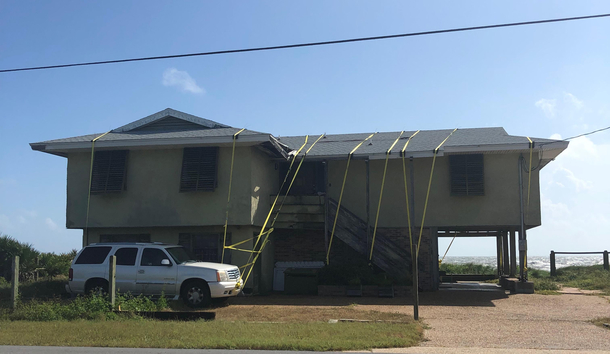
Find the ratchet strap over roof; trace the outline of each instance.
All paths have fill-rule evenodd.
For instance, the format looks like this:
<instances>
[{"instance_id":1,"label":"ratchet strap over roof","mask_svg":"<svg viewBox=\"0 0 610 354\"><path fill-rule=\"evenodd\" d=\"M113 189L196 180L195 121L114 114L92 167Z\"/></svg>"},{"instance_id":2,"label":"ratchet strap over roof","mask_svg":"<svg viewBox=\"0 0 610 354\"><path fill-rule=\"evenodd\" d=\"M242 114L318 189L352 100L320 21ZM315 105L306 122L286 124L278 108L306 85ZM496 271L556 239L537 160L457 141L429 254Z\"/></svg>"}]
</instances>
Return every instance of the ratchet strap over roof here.
<instances>
[{"instance_id":1,"label":"ratchet strap over roof","mask_svg":"<svg viewBox=\"0 0 610 354\"><path fill-rule=\"evenodd\" d=\"M452 154L477 153L493 154L515 152L530 152L530 142L527 137L509 135L503 128L481 128L459 129L447 140L437 152L437 156ZM392 147L399 132L386 132L378 133L357 151L352 158L385 159L389 149L390 159L400 158L404 142L415 135L416 131L405 131L400 138L399 143ZM346 134L326 135L309 154L309 159L344 159L356 143L366 138L371 133L358 133L356 134ZM435 155L434 151L443 140L452 133L453 129L444 129L440 130L422 130L412 139L404 152L406 156L416 158L431 157ZM530 138L543 151L541 165L543 166L554 158L567 147L568 143L564 141L538 138ZM301 135L277 138L279 142L293 149L300 147L305 140Z\"/></svg>"}]
</instances>

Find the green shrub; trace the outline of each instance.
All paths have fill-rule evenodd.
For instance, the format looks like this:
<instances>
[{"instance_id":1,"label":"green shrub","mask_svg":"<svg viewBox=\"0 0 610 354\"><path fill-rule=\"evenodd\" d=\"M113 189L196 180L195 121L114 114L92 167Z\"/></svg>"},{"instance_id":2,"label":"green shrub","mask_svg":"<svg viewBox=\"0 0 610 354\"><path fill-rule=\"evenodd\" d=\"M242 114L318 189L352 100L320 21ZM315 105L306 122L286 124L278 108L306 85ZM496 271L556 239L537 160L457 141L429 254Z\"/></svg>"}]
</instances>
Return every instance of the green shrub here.
<instances>
[{"instance_id":1,"label":"green shrub","mask_svg":"<svg viewBox=\"0 0 610 354\"><path fill-rule=\"evenodd\" d=\"M601 290L610 295L610 272L603 269L603 265L597 265L595 266L574 266L557 269L557 276L553 278L558 282L570 287L576 287L581 289L594 290Z\"/></svg>"},{"instance_id":2,"label":"green shrub","mask_svg":"<svg viewBox=\"0 0 610 354\"><path fill-rule=\"evenodd\" d=\"M71 301L63 301L56 299L45 301L34 300L20 303L13 313L8 314L8 319L13 320L39 321L76 320L113 320L119 318L118 314L114 312L107 297L98 295L92 295L88 296L79 296ZM120 305L121 310L129 317L134 317L132 312L147 311L158 311L168 308L167 299L163 295L155 302L151 298L142 295L135 297L128 295L118 295L116 301L117 309Z\"/></svg>"},{"instance_id":3,"label":"green shrub","mask_svg":"<svg viewBox=\"0 0 610 354\"><path fill-rule=\"evenodd\" d=\"M534 290L537 291L555 291L559 290L559 285L555 282L552 280L548 278L542 278L538 279L534 278L536 279L532 279L534 284Z\"/></svg>"},{"instance_id":4,"label":"green shrub","mask_svg":"<svg viewBox=\"0 0 610 354\"><path fill-rule=\"evenodd\" d=\"M439 270L444 271L448 274L455 274L484 275L493 275L497 274L497 269L493 267L479 264L469 263L463 264L441 263Z\"/></svg>"},{"instance_id":5,"label":"green shrub","mask_svg":"<svg viewBox=\"0 0 610 354\"><path fill-rule=\"evenodd\" d=\"M20 276L21 279L27 279L31 277L37 266L36 263L36 259L39 255L39 252L35 250L31 244L20 242L13 238L7 235L0 235L0 276L4 277L6 280L10 280L11 275L13 256L19 256Z\"/></svg>"},{"instance_id":6,"label":"green shrub","mask_svg":"<svg viewBox=\"0 0 610 354\"><path fill-rule=\"evenodd\" d=\"M39 267L43 269L39 272L41 276L45 276L51 278L61 275L68 276L68 272L72 261L75 258L77 251L75 250L70 251L72 252L62 253L58 255L54 253L44 253L40 254L39 261Z\"/></svg>"}]
</instances>

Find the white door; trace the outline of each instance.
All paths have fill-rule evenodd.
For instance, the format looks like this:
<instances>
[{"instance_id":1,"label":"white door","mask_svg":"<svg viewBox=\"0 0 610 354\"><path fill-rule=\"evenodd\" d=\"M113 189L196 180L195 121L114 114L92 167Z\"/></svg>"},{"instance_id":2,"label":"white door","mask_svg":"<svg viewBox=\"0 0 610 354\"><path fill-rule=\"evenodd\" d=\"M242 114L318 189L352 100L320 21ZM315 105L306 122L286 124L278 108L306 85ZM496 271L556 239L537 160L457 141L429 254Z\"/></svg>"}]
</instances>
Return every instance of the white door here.
<instances>
[{"instance_id":1,"label":"white door","mask_svg":"<svg viewBox=\"0 0 610 354\"><path fill-rule=\"evenodd\" d=\"M137 270L136 287L137 292L149 295L159 295L163 292L166 296L173 296L177 294L176 284L177 272L177 266L172 259L164 250L155 248L144 248L142 252L141 260ZM162 260L169 260L169 265L162 264Z\"/></svg>"},{"instance_id":2,"label":"white door","mask_svg":"<svg viewBox=\"0 0 610 354\"><path fill-rule=\"evenodd\" d=\"M124 293L129 292L134 293L136 290L135 284L137 275L136 259L138 254L138 247L121 247L116 250L114 254L116 257L116 285L117 291Z\"/></svg>"}]
</instances>

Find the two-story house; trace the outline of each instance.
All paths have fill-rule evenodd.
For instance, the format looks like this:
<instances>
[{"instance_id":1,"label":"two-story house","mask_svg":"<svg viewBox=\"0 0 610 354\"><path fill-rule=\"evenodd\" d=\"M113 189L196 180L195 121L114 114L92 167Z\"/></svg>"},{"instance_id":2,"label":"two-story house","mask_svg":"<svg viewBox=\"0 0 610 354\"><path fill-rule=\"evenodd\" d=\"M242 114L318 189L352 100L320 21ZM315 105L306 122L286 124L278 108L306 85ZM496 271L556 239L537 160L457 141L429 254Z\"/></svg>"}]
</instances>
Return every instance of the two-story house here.
<instances>
[{"instance_id":1,"label":"two-story house","mask_svg":"<svg viewBox=\"0 0 610 354\"><path fill-rule=\"evenodd\" d=\"M254 267L253 276L246 286L261 293L272 290L275 262L339 261L360 254L387 272L408 272L410 268L409 218L416 238L422 233L419 260L420 288L435 289L438 285L438 237L497 237L498 253L512 262L504 262L505 274L514 273L517 236L520 253L526 253L525 230L541 225L540 210L539 171L567 147L568 142L508 135L503 128L458 129L308 136L280 137L255 131L239 129L170 109L166 109L108 132L34 143L32 149L68 158L66 228L83 230L83 246L94 242L157 241L184 245L199 259L219 262L224 257L225 262L243 266L252 260L251 253L223 247L244 241L238 248L252 250L266 220L274 229ZM306 161L301 165L287 196L288 187L304 155ZM278 194L277 210L282 206L279 215L270 209ZM290 175L285 179L291 160L295 160ZM410 218L407 217L407 200L410 205ZM228 216L226 240L224 226Z\"/></svg>"}]
</instances>

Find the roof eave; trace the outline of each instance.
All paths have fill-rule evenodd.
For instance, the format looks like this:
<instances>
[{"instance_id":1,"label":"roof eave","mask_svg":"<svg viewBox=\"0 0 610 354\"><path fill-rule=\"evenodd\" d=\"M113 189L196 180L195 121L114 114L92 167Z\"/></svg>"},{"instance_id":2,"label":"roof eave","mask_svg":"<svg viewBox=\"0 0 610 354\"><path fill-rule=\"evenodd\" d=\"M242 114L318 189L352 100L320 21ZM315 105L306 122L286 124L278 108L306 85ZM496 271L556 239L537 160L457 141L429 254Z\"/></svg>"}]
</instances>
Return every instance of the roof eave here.
<instances>
[{"instance_id":1,"label":"roof eave","mask_svg":"<svg viewBox=\"0 0 610 354\"><path fill-rule=\"evenodd\" d=\"M233 136L223 136L221 137L208 137L170 138L146 139L122 140L102 140L95 143L95 148L119 148L142 147L169 146L206 145L232 144L233 140ZM57 154L77 150L90 149L92 144L86 140L82 142L73 142L41 143L31 143L30 145L33 150ZM267 142L270 138L270 134L253 134L251 135L238 135L236 142L240 144L248 143L253 144Z\"/></svg>"}]
</instances>

